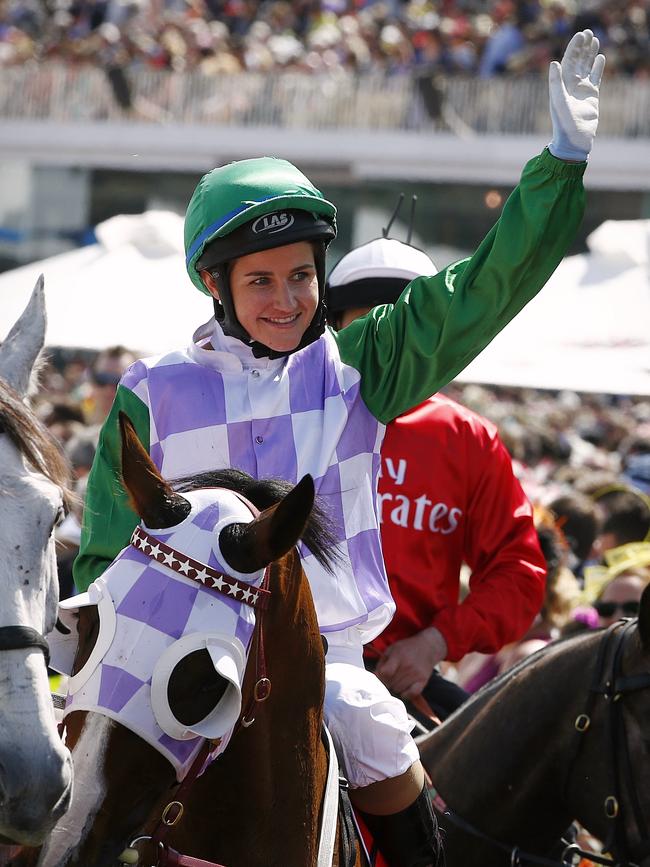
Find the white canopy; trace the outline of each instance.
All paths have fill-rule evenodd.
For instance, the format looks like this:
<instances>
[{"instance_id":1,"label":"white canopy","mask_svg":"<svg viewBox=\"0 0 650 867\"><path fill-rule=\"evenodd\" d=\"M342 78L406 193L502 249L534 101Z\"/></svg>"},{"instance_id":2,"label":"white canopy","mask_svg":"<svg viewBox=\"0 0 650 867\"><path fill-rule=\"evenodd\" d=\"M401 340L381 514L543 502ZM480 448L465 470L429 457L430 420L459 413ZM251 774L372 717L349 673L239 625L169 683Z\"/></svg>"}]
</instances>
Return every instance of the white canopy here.
<instances>
[{"instance_id":1,"label":"white canopy","mask_svg":"<svg viewBox=\"0 0 650 867\"><path fill-rule=\"evenodd\" d=\"M194 287L185 271L183 249L183 218L173 212L151 211L143 214L116 216L96 226L97 243L0 274L0 340L25 306L39 274L44 273L48 322L47 345L99 349L121 344L142 353L157 353L188 344L196 327L209 319L213 311L211 300Z\"/></svg>"},{"instance_id":2,"label":"white canopy","mask_svg":"<svg viewBox=\"0 0 650 867\"><path fill-rule=\"evenodd\" d=\"M460 381L589 392L650 395L650 220L633 221L606 221L587 238L589 253L566 257L540 293L524 309L458 377Z\"/></svg>"},{"instance_id":3,"label":"white canopy","mask_svg":"<svg viewBox=\"0 0 650 867\"><path fill-rule=\"evenodd\" d=\"M467 382L628 394L650 394L650 220L605 222L588 237L589 253L565 258L542 291L457 379ZM184 269L182 218L174 213L153 211L141 215L113 217L95 228L99 243L0 274L0 340L26 305L39 273L44 273L48 320L47 345L101 349L119 343L143 353L156 353L187 344L195 328L212 315L212 302L192 285Z\"/></svg>"}]
</instances>

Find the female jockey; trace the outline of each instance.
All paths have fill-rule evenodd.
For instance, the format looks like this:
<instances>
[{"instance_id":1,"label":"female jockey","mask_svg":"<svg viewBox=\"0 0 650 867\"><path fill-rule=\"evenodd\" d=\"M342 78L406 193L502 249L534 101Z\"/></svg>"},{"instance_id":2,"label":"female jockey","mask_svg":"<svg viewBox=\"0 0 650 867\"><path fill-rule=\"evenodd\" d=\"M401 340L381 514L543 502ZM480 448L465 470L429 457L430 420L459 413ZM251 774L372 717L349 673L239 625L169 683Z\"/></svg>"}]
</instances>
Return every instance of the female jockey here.
<instances>
[{"instance_id":1,"label":"female jockey","mask_svg":"<svg viewBox=\"0 0 650 867\"><path fill-rule=\"evenodd\" d=\"M83 591L127 543L138 518L130 508L120 480L119 410L127 413L162 474L169 479L232 465L258 478L280 477L295 482L309 472L338 532L340 561L334 576L326 573L305 548L301 552L322 631L328 637L325 716L348 776L353 803L364 815L382 853L392 867L423 867L439 863L438 839L418 755L404 708L363 665L362 648L390 622L394 609L383 566L376 508L376 490L380 447L386 423L437 391L460 371L541 288L565 254L576 233L583 211L582 177L596 126L601 60L596 58L598 43L589 31L574 36L550 91L555 95L555 137L549 148L528 163L499 220L473 256L433 276L415 279L394 306L380 307L338 334L325 327L325 252L336 233L335 208L292 163L270 158L243 160L213 170L201 179L190 201L185 222L186 269L196 288L213 298L215 317L197 330L189 348L136 362L125 374L102 432L88 487L81 550L75 566L75 584Z\"/></svg>"}]
</instances>

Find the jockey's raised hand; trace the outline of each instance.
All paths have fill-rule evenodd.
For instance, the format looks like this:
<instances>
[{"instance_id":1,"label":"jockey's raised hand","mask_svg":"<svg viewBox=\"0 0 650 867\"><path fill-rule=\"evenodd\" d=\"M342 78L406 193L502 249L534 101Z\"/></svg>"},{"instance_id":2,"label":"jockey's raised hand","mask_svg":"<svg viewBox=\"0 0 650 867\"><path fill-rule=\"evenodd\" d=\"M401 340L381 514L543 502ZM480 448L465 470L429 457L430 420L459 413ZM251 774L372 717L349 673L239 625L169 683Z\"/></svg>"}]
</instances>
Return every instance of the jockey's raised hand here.
<instances>
[{"instance_id":1,"label":"jockey's raised hand","mask_svg":"<svg viewBox=\"0 0 650 867\"><path fill-rule=\"evenodd\" d=\"M597 129L599 112L599 89L605 64L605 57L599 53L599 42L590 29L575 34L569 42L561 62L554 61L550 64L549 77L550 110L553 128L553 138L549 146L550 152L557 158L572 161L584 161L590 152Z\"/></svg>"}]
</instances>

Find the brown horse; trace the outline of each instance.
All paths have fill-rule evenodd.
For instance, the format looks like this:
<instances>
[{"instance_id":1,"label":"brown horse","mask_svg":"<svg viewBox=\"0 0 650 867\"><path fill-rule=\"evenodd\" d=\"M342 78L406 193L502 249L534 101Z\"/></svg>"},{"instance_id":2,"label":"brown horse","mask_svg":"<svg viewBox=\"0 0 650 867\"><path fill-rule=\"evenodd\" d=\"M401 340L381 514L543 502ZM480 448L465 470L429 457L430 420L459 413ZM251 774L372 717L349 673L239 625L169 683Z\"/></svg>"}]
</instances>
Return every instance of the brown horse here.
<instances>
[{"instance_id":1,"label":"brown horse","mask_svg":"<svg viewBox=\"0 0 650 867\"><path fill-rule=\"evenodd\" d=\"M597 630L549 645L485 687L434 732L419 739L422 760L433 781L448 867L504 867L522 864L562 863L559 841L574 819L605 844L619 865L650 865L650 593L647 587L642 599L638 621L622 621L605 631Z\"/></svg>"},{"instance_id":2,"label":"brown horse","mask_svg":"<svg viewBox=\"0 0 650 867\"><path fill-rule=\"evenodd\" d=\"M295 547L299 537L324 564L332 564L333 541L322 514L314 504L314 485L308 476L294 488L284 483L257 481L235 470L200 475L171 488L160 476L125 417L121 419L123 446L123 479L135 507L147 527L175 529L188 515L190 492L211 488L210 496L216 503L226 490L239 492L263 512L249 523L229 524L218 537L224 558L235 573L254 573L270 564L268 575L269 602L264 614L263 634L257 622L241 690L241 714L226 749L192 785L183 817L168 842L189 855L233 867L303 867L316 864L320 822L329 759L322 740L325 653L308 584ZM98 713L73 711L66 719L75 769L75 791L70 811L43 848L37 863L43 867L114 867L122 850L134 837L151 830L176 791L174 768L162 754L120 723ZM176 717L189 727L213 713L230 688L203 649L182 659L169 680L168 699ZM73 671L81 670L91 654L100 629L96 607L80 608L78 650ZM273 690L267 700L259 685L260 658ZM144 844L142 863L157 863L158 850ZM356 842L353 863L361 864ZM192 835L183 837L186 819ZM333 864L337 864L340 847L337 842ZM198 804L203 820L197 823Z\"/></svg>"}]
</instances>

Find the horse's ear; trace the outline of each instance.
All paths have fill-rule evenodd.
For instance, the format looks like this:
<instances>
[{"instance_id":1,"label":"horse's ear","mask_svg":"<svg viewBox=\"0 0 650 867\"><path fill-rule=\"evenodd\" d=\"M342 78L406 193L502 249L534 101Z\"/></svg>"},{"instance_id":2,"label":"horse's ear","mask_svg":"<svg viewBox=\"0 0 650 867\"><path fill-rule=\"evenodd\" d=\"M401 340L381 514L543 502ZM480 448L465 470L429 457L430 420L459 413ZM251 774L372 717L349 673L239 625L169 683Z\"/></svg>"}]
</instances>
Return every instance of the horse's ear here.
<instances>
[{"instance_id":1,"label":"horse's ear","mask_svg":"<svg viewBox=\"0 0 650 867\"><path fill-rule=\"evenodd\" d=\"M315 493L313 479L307 474L280 502L265 510L250 523L236 523L229 525L222 530L219 539L221 550L229 565L238 572L248 574L258 571L283 556L294 547L302 535L313 506Z\"/></svg>"},{"instance_id":2,"label":"horse's ear","mask_svg":"<svg viewBox=\"0 0 650 867\"><path fill-rule=\"evenodd\" d=\"M44 344L46 325L46 318L44 288L44 276L40 275L32 292L29 303L0 346L0 376L22 396L27 393L35 361Z\"/></svg>"},{"instance_id":3,"label":"horse's ear","mask_svg":"<svg viewBox=\"0 0 650 867\"><path fill-rule=\"evenodd\" d=\"M186 517L190 509L190 503L178 493L174 492L170 485L165 481L138 438L132 423L126 414L120 410L119 421L122 444L122 476L125 488L129 496L134 509L148 527L155 528L166 528L176 525Z\"/></svg>"},{"instance_id":4,"label":"horse's ear","mask_svg":"<svg viewBox=\"0 0 650 867\"><path fill-rule=\"evenodd\" d=\"M650 653L650 585L646 585L641 598L638 619L638 626L640 638L645 651Z\"/></svg>"}]
</instances>

